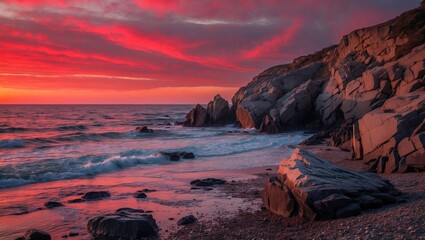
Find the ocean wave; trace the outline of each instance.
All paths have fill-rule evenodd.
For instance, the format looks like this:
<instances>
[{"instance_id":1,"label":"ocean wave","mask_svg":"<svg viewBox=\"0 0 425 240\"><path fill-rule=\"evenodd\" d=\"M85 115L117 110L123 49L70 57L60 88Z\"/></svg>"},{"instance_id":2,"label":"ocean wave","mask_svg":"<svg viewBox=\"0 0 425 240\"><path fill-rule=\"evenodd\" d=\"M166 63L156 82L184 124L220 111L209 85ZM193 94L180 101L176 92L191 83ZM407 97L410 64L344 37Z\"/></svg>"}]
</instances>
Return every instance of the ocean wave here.
<instances>
[{"instance_id":1,"label":"ocean wave","mask_svg":"<svg viewBox=\"0 0 425 240\"><path fill-rule=\"evenodd\" d=\"M4 128L0 128L0 133L11 133L22 132L30 130L28 128L14 127L6 127Z\"/></svg>"},{"instance_id":2,"label":"ocean wave","mask_svg":"<svg viewBox=\"0 0 425 240\"><path fill-rule=\"evenodd\" d=\"M4 140L0 140L0 148L20 148L25 146L24 141L21 139L2 139Z\"/></svg>"},{"instance_id":3,"label":"ocean wave","mask_svg":"<svg viewBox=\"0 0 425 240\"><path fill-rule=\"evenodd\" d=\"M105 155L87 156L83 156L78 158L52 159L16 165L8 165L0 168L0 188L5 188L12 187L34 183L77 178L86 177L141 165L157 164L163 162L170 162L165 159L146 152L133 150L116 155L109 156Z\"/></svg>"},{"instance_id":4,"label":"ocean wave","mask_svg":"<svg viewBox=\"0 0 425 240\"><path fill-rule=\"evenodd\" d=\"M63 131L76 130L86 130L88 129L87 126L80 124L78 125L74 125L62 126L55 128L59 131Z\"/></svg>"}]
</instances>

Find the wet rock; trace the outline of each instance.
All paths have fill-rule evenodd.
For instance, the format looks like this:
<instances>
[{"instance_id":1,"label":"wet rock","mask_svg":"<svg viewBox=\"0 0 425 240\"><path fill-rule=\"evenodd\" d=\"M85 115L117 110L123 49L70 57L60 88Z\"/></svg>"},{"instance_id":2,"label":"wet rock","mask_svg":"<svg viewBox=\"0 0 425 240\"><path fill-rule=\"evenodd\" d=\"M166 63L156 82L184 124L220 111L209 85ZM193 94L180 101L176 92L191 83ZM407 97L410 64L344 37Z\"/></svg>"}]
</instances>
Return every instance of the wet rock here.
<instances>
[{"instance_id":1,"label":"wet rock","mask_svg":"<svg viewBox=\"0 0 425 240\"><path fill-rule=\"evenodd\" d=\"M50 201L45 203L44 202L44 206L49 209L53 208L65 206L63 204L59 202Z\"/></svg>"},{"instance_id":2,"label":"wet rock","mask_svg":"<svg viewBox=\"0 0 425 240\"><path fill-rule=\"evenodd\" d=\"M87 200L96 200L100 199L107 198L111 197L110 193L107 191L92 191L94 192L89 192L85 193L82 197L82 199Z\"/></svg>"},{"instance_id":3,"label":"wet rock","mask_svg":"<svg viewBox=\"0 0 425 240\"><path fill-rule=\"evenodd\" d=\"M27 240L51 240L51 238L50 234L41 230L34 229L30 229L26 231L22 239Z\"/></svg>"},{"instance_id":4,"label":"wet rock","mask_svg":"<svg viewBox=\"0 0 425 240\"><path fill-rule=\"evenodd\" d=\"M180 226L184 225L188 225L196 222L197 221L197 217L196 219L193 215L190 215L186 216L178 220L177 224Z\"/></svg>"},{"instance_id":5,"label":"wet rock","mask_svg":"<svg viewBox=\"0 0 425 240\"><path fill-rule=\"evenodd\" d=\"M176 154L173 154L169 155L169 160L172 161L179 161L180 160L180 156Z\"/></svg>"},{"instance_id":6,"label":"wet rock","mask_svg":"<svg viewBox=\"0 0 425 240\"><path fill-rule=\"evenodd\" d=\"M141 127L136 127L135 131L139 132L140 133L153 133L153 130L148 128L147 126L143 126Z\"/></svg>"},{"instance_id":7,"label":"wet rock","mask_svg":"<svg viewBox=\"0 0 425 240\"><path fill-rule=\"evenodd\" d=\"M206 109L199 104L187 114L184 123L183 121L183 126L192 127L199 127L216 126L223 125L234 122L234 115L229 106L228 102L219 95L216 95L213 100L209 102Z\"/></svg>"},{"instance_id":8,"label":"wet rock","mask_svg":"<svg viewBox=\"0 0 425 240\"><path fill-rule=\"evenodd\" d=\"M143 191L139 190L140 191L135 192L133 195L134 198L147 198L147 196Z\"/></svg>"},{"instance_id":9,"label":"wet rock","mask_svg":"<svg viewBox=\"0 0 425 240\"><path fill-rule=\"evenodd\" d=\"M86 200L79 198L78 199L74 199L68 200L68 203L78 203L83 202Z\"/></svg>"},{"instance_id":10,"label":"wet rock","mask_svg":"<svg viewBox=\"0 0 425 240\"><path fill-rule=\"evenodd\" d=\"M228 101L227 101L219 95L216 95L213 100L208 103L207 107L207 111L209 115L211 123L211 125L223 125L229 123L234 120L233 119L232 114L230 109Z\"/></svg>"},{"instance_id":11,"label":"wet rock","mask_svg":"<svg viewBox=\"0 0 425 240\"><path fill-rule=\"evenodd\" d=\"M205 179L197 179L190 182L190 184L199 187L207 187L217 185L222 185L228 182L226 181L221 179L211 178L207 178Z\"/></svg>"},{"instance_id":12,"label":"wet rock","mask_svg":"<svg viewBox=\"0 0 425 240\"><path fill-rule=\"evenodd\" d=\"M156 192L157 190L152 189L148 189L146 188L138 191L145 193Z\"/></svg>"},{"instance_id":13,"label":"wet rock","mask_svg":"<svg viewBox=\"0 0 425 240\"><path fill-rule=\"evenodd\" d=\"M393 202L398 198L399 193L388 181L381 178L375 174L367 172L358 172L341 168L326 160L318 158L309 152L296 148L290 158L281 161L278 172L277 177L270 179L263 192L263 202L268 209L273 212L286 217L295 215L299 215L313 220L318 219L327 219L345 217L357 215L364 209L376 207Z\"/></svg>"},{"instance_id":14,"label":"wet rock","mask_svg":"<svg viewBox=\"0 0 425 240\"><path fill-rule=\"evenodd\" d=\"M143 213L138 210L134 209L121 209L121 210L111 213L99 216L89 220L87 227L89 232L94 236L98 238L121 239L140 239L140 238L152 236L157 234L159 230L155 220L150 214Z\"/></svg>"},{"instance_id":15,"label":"wet rock","mask_svg":"<svg viewBox=\"0 0 425 240\"><path fill-rule=\"evenodd\" d=\"M167 158L168 160L173 161L179 161L181 159L194 159L195 157L195 156L192 152L188 152L182 151L184 152L160 152L159 155Z\"/></svg>"},{"instance_id":16,"label":"wet rock","mask_svg":"<svg viewBox=\"0 0 425 240\"><path fill-rule=\"evenodd\" d=\"M77 232L71 232L68 234L70 238L71 237L79 236L79 233Z\"/></svg>"}]
</instances>

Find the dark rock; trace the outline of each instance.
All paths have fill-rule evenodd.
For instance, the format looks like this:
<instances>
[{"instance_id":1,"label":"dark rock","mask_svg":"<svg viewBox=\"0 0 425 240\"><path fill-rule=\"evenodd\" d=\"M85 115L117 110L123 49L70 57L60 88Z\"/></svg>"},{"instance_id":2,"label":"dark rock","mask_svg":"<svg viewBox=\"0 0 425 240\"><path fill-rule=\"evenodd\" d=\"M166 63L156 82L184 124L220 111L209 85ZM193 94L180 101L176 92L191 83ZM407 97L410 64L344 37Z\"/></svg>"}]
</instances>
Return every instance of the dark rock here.
<instances>
[{"instance_id":1,"label":"dark rock","mask_svg":"<svg viewBox=\"0 0 425 240\"><path fill-rule=\"evenodd\" d=\"M86 200L79 198L78 199L74 199L68 200L68 203L78 203L83 202Z\"/></svg>"},{"instance_id":2,"label":"dark rock","mask_svg":"<svg viewBox=\"0 0 425 240\"><path fill-rule=\"evenodd\" d=\"M140 133L153 133L153 130L148 128L147 126L143 126L141 127L136 127L135 131L139 132Z\"/></svg>"},{"instance_id":3,"label":"dark rock","mask_svg":"<svg viewBox=\"0 0 425 240\"><path fill-rule=\"evenodd\" d=\"M337 147L338 147L343 150L347 150L350 151L351 149L352 142L353 128L352 124L346 123L344 124L343 124L338 128L330 132L331 142L330 146L331 145Z\"/></svg>"},{"instance_id":4,"label":"dark rock","mask_svg":"<svg viewBox=\"0 0 425 240\"><path fill-rule=\"evenodd\" d=\"M206 109L200 105L198 104L197 104L194 109L193 109L187 114L184 123L183 121L183 126L188 127L202 127L207 126L210 124L210 120L209 115Z\"/></svg>"},{"instance_id":5,"label":"dark rock","mask_svg":"<svg viewBox=\"0 0 425 240\"><path fill-rule=\"evenodd\" d=\"M190 215L186 216L178 220L177 224L180 226L183 225L188 225L196 222L197 221L197 217L196 219L193 215Z\"/></svg>"},{"instance_id":6,"label":"dark rock","mask_svg":"<svg viewBox=\"0 0 425 240\"><path fill-rule=\"evenodd\" d=\"M79 236L79 233L77 232L71 232L68 234L70 238L71 237Z\"/></svg>"},{"instance_id":7,"label":"dark rock","mask_svg":"<svg viewBox=\"0 0 425 240\"><path fill-rule=\"evenodd\" d=\"M140 191L138 191L133 194L134 198L147 198L147 196L144 192L139 190Z\"/></svg>"},{"instance_id":8,"label":"dark rock","mask_svg":"<svg viewBox=\"0 0 425 240\"><path fill-rule=\"evenodd\" d=\"M182 158L185 159L191 159L195 158L195 155L191 152L186 152L182 151L184 152L161 152L158 154L167 158L171 161L178 161Z\"/></svg>"},{"instance_id":9,"label":"dark rock","mask_svg":"<svg viewBox=\"0 0 425 240\"><path fill-rule=\"evenodd\" d=\"M182 157L184 159L194 159L195 157L195 155L191 152L183 152Z\"/></svg>"},{"instance_id":10,"label":"dark rock","mask_svg":"<svg viewBox=\"0 0 425 240\"><path fill-rule=\"evenodd\" d=\"M45 203L44 202L44 206L49 209L53 208L65 206L63 204L59 202L50 201Z\"/></svg>"},{"instance_id":11,"label":"dark rock","mask_svg":"<svg viewBox=\"0 0 425 240\"><path fill-rule=\"evenodd\" d=\"M50 234L41 230L34 229L30 229L25 232L23 239L28 240L51 240L51 238Z\"/></svg>"},{"instance_id":12,"label":"dark rock","mask_svg":"<svg viewBox=\"0 0 425 240\"><path fill-rule=\"evenodd\" d=\"M154 218L149 214L141 213L137 210L133 211L129 209L121 209L123 210L103 215L90 219L87 225L88 230L91 234L97 238L122 239L140 239L140 238L152 236L157 234L159 229Z\"/></svg>"},{"instance_id":13,"label":"dark rock","mask_svg":"<svg viewBox=\"0 0 425 240\"><path fill-rule=\"evenodd\" d=\"M231 110L229 106L228 102L219 95L216 95L213 100L209 102L206 109L199 104L187 114L184 123L183 121L183 126L190 127L203 127L220 125L224 125L230 123L234 121L234 115Z\"/></svg>"},{"instance_id":14,"label":"dark rock","mask_svg":"<svg viewBox=\"0 0 425 240\"><path fill-rule=\"evenodd\" d=\"M152 192L156 192L158 190L150 189L144 188L146 189L138 190L141 192L148 193Z\"/></svg>"},{"instance_id":15,"label":"dark rock","mask_svg":"<svg viewBox=\"0 0 425 240\"><path fill-rule=\"evenodd\" d=\"M223 125L231 122L234 120L232 116L231 109L230 109L228 101L227 101L219 95L216 95L213 100L208 103L207 107L207 111L209 115L211 123L211 125Z\"/></svg>"},{"instance_id":16,"label":"dark rock","mask_svg":"<svg viewBox=\"0 0 425 240\"><path fill-rule=\"evenodd\" d=\"M85 193L82 197L82 199L87 200L95 200L100 199L107 198L111 197L110 193L107 191L92 191L94 192L89 192Z\"/></svg>"},{"instance_id":17,"label":"dark rock","mask_svg":"<svg viewBox=\"0 0 425 240\"><path fill-rule=\"evenodd\" d=\"M313 220L318 219L328 219L358 215L362 209L366 209L380 206L383 204L395 202L399 193L387 180L381 179L378 175L367 172L358 172L341 168L326 160L317 157L306 151L296 148L290 158L282 160L278 172L278 176L270 179L266 184L265 190L263 192L263 203L270 211L286 217L295 215L297 214Z\"/></svg>"},{"instance_id":18,"label":"dark rock","mask_svg":"<svg viewBox=\"0 0 425 240\"><path fill-rule=\"evenodd\" d=\"M316 145L324 143L326 139L330 137L329 132L327 131L323 131L316 133L299 144L302 146L305 146Z\"/></svg>"},{"instance_id":19,"label":"dark rock","mask_svg":"<svg viewBox=\"0 0 425 240\"><path fill-rule=\"evenodd\" d=\"M172 161L179 161L180 160L180 156L176 154L172 154L169 156L169 160Z\"/></svg>"},{"instance_id":20,"label":"dark rock","mask_svg":"<svg viewBox=\"0 0 425 240\"><path fill-rule=\"evenodd\" d=\"M204 187L216 185L222 185L226 183L227 181L220 179L211 178L208 178L204 179L199 179L191 181L190 184L199 187Z\"/></svg>"}]
</instances>

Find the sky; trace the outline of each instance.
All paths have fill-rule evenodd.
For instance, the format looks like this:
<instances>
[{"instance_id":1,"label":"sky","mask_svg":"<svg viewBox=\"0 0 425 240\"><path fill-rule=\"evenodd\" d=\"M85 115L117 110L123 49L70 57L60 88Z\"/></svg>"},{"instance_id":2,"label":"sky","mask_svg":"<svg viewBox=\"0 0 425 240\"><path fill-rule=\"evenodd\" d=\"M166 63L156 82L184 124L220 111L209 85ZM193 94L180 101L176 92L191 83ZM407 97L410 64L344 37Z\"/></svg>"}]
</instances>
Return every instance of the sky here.
<instances>
[{"instance_id":1,"label":"sky","mask_svg":"<svg viewBox=\"0 0 425 240\"><path fill-rule=\"evenodd\" d=\"M291 62L293 58L310 53L339 42L342 36L356 29L377 24L395 17L407 10L417 7L421 0L323 0L319 1L307 0L143 0L0 0L0 103L7 104L125 104L159 104L206 103L218 93L230 100L231 96L260 72L271 66Z\"/></svg>"}]
</instances>

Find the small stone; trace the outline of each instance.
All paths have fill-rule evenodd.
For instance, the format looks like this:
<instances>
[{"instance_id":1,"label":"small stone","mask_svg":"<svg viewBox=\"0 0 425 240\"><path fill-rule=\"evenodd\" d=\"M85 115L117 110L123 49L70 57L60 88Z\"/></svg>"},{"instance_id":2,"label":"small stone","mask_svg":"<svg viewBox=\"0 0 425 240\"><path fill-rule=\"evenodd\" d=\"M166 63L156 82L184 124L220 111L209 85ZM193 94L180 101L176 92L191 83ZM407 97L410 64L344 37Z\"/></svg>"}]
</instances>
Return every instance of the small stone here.
<instances>
[{"instance_id":1,"label":"small stone","mask_svg":"<svg viewBox=\"0 0 425 240\"><path fill-rule=\"evenodd\" d=\"M65 206L63 204L59 202L50 201L45 203L44 202L44 206L49 209L53 208Z\"/></svg>"},{"instance_id":2,"label":"small stone","mask_svg":"<svg viewBox=\"0 0 425 240\"><path fill-rule=\"evenodd\" d=\"M107 191L92 191L94 192L89 192L85 193L82 197L82 199L89 200L94 200L106 198L111 197L110 193Z\"/></svg>"},{"instance_id":3,"label":"small stone","mask_svg":"<svg viewBox=\"0 0 425 240\"><path fill-rule=\"evenodd\" d=\"M184 225L188 225L193 223L197 221L197 220L193 215L189 215L187 216L186 216L180 219L180 221L179 219L177 223L179 226Z\"/></svg>"},{"instance_id":4,"label":"small stone","mask_svg":"<svg viewBox=\"0 0 425 240\"><path fill-rule=\"evenodd\" d=\"M134 198L147 198L147 195L143 192L139 190L140 191L138 191L133 194Z\"/></svg>"}]
</instances>

